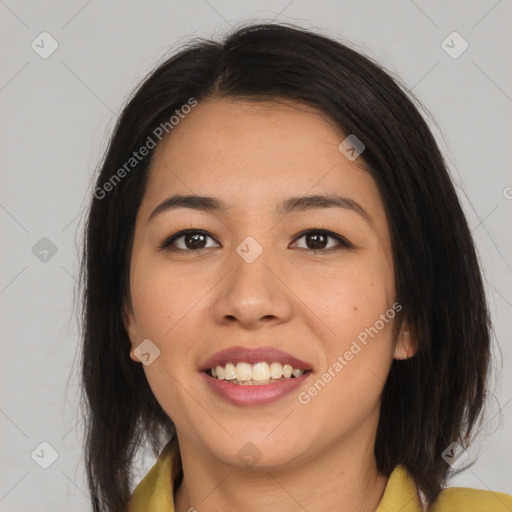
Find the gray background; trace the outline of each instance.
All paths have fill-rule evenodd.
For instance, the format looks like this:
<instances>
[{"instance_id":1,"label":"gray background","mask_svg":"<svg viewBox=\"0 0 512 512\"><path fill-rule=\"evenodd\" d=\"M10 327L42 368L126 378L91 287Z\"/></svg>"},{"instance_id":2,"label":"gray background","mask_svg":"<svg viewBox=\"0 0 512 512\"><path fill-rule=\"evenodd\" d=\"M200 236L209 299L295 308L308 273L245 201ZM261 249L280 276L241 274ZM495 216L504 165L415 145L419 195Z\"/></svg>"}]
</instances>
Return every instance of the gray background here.
<instances>
[{"instance_id":1,"label":"gray background","mask_svg":"<svg viewBox=\"0 0 512 512\"><path fill-rule=\"evenodd\" d=\"M217 36L243 21L288 21L348 41L398 75L430 111L437 124L431 123L448 161L476 241L484 269L495 328L495 385L484 436L479 438L468 455L479 460L448 483L512 493L512 320L512 244L510 235L512 196L510 166L512 73L510 63L512 4L510 0L452 1L324 1L286 0L239 2L234 0L150 1L32 1L0 0L0 26L2 57L0 72L0 103L2 111L0 214L1 238L0 296L2 339L0 365L0 511L89 511L81 451L81 416L77 406L78 390L77 366L78 328L73 309L83 212L92 188L92 176L124 99L144 75L168 53L192 36ZM449 56L440 44L455 30L470 44L457 59ZM56 51L44 60L39 53L51 49L51 40L41 32L46 31L59 43ZM462 42L448 38L451 53L460 51ZM140 477L147 471L154 460L141 459ZM48 442L59 455L47 470L39 466L52 463L52 450L41 442Z\"/></svg>"}]
</instances>

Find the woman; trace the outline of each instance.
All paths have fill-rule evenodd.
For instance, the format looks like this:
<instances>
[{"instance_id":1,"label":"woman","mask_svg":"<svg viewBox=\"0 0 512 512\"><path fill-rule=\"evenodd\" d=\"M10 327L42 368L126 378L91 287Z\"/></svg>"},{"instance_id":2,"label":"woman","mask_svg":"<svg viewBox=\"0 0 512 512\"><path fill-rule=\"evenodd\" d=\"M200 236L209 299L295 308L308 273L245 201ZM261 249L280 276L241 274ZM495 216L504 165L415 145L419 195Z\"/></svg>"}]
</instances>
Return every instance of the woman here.
<instances>
[{"instance_id":1,"label":"woman","mask_svg":"<svg viewBox=\"0 0 512 512\"><path fill-rule=\"evenodd\" d=\"M140 86L123 110L98 177L87 224L82 278L84 295L83 380L87 413L86 463L94 510L125 511L307 510L326 511L512 510L512 496L488 491L443 488L448 472L462 460L482 412L490 359L489 318L478 262L470 232L442 157L422 116L394 80L375 63L336 41L297 27L272 24L248 26L233 32L223 42L195 41L159 66ZM145 441L161 456L132 494L132 460Z\"/></svg>"}]
</instances>

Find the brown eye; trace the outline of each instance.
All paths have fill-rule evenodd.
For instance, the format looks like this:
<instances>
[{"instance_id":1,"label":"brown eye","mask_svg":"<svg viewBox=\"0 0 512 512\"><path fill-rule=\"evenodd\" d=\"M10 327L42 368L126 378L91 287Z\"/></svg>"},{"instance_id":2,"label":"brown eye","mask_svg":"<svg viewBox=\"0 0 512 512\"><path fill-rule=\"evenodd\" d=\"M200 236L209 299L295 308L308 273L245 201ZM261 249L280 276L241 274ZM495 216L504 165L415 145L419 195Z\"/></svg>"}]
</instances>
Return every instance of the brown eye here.
<instances>
[{"instance_id":1,"label":"brown eye","mask_svg":"<svg viewBox=\"0 0 512 512\"><path fill-rule=\"evenodd\" d=\"M309 233L305 235L306 239L306 244L310 248L315 250L320 249L324 249L328 243L328 236L323 233L316 233L312 232L314 233Z\"/></svg>"},{"instance_id":2,"label":"brown eye","mask_svg":"<svg viewBox=\"0 0 512 512\"><path fill-rule=\"evenodd\" d=\"M341 248L348 248L353 246L348 241L339 235L325 230L310 230L298 236L295 240L305 239L305 243L306 247L297 247L301 249L307 249L315 251L327 251L331 249ZM337 243L328 247L329 243L329 239L335 240ZM293 245L297 245L295 241Z\"/></svg>"},{"instance_id":3,"label":"brown eye","mask_svg":"<svg viewBox=\"0 0 512 512\"><path fill-rule=\"evenodd\" d=\"M182 231L164 239L159 245L159 249L178 250L186 251L190 252L211 247L206 245L208 238L214 239L207 232L199 230L190 230L186 231Z\"/></svg>"},{"instance_id":4,"label":"brown eye","mask_svg":"<svg viewBox=\"0 0 512 512\"><path fill-rule=\"evenodd\" d=\"M192 250L204 248L206 244L205 240L206 236L201 233L197 233L195 234L187 234L183 236L184 244L187 248Z\"/></svg>"}]
</instances>

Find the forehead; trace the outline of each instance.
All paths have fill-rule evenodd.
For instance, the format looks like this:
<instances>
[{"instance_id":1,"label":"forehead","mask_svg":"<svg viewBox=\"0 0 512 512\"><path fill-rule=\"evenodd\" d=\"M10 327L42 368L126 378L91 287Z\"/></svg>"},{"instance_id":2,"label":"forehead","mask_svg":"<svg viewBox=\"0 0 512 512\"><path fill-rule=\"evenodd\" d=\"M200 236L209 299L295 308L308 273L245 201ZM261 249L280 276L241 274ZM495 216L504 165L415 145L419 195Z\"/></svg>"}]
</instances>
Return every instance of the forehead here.
<instances>
[{"instance_id":1,"label":"forehead","mask_svg":"<svg viewBox=\"0 0 512 512\"><path fill-rule=\"evenodd\" d=\"M376 216L380 201L378 191L371 176L363 168L361 159L351 162L339 151L338 145L347 136L328 116L309 107L292 103L258 102L236 99L210 99L200 103L176 125L155 151L144 203L154 203L165 198L172 192L206 194L222 197L226 203L242 206L258 205L262 207L287 195L300 195L318 193L336 193L349 194L354 200L366 203Z\"/></svg>"}]
</instances>

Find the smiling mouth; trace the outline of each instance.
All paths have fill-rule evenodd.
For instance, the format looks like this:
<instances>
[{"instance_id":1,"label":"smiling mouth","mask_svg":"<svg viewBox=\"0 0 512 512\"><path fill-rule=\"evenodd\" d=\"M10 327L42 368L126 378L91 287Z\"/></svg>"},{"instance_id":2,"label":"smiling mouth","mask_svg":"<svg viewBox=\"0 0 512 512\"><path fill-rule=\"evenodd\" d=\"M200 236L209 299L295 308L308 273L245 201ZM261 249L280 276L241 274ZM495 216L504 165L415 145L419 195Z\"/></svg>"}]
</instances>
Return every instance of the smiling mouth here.
<instances>
[{"instance_id":1,"label":"smiling mouth","mask_svg":"<svg viewBox=\"0 0 512 512\"><path fill-rule=\"evenodd\" d=\"M286 380L299 378L303 375L312 371L295 368L289 364L282 364L278 362L267 362L264 361L252 364L246 362L228 363L224 364L226 365L209 368L204 372L209 376L218 380L223 380L230 384L239 385L265 385L278 383Z\"/></svg>"}]
</instances>

